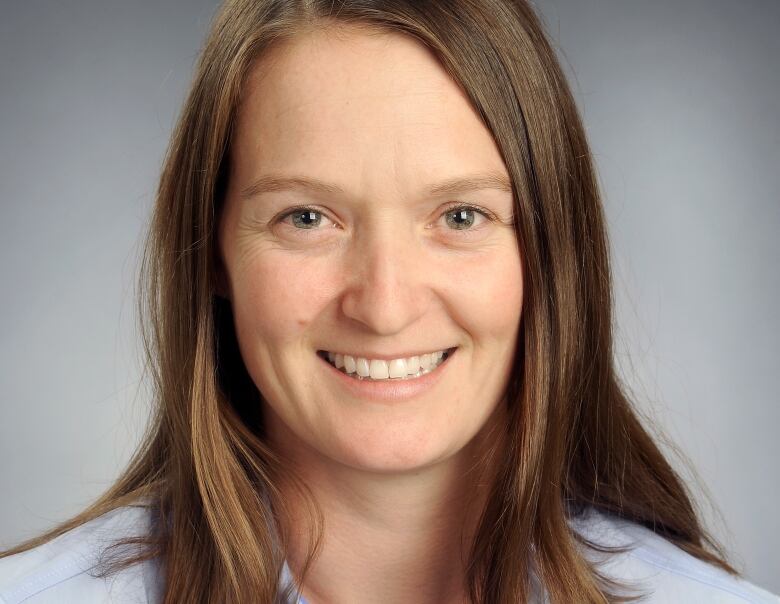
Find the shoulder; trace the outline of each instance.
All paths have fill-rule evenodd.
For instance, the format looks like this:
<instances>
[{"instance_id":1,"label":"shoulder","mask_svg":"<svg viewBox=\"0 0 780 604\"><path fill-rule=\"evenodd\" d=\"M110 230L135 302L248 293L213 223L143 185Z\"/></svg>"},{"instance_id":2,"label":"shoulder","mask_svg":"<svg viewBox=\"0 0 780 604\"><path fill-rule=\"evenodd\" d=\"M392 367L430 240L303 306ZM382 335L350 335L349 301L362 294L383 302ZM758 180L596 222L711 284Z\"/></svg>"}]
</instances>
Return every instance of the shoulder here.
<instances>
[{"instance_id":1,"label":"shoulder","mask_svg":"<svg viewBox=\"0 0 780 604\"><path fill-rule=\"evenodd\" d=\"M72 530L47 543L27 551L0 559L0 604L58 604L76 602L85 604L110 601L123 604L156 602L158 597L156 566L150 561L137 564L105 578L94 576L96 565L105 548L120 539L147 534L150 527L151 515L147 507L127 506L112 511ZM119 553L129 553L126 549Z\"/></svg>"},{"instance_id":2,"label":"shoulder","mask_svg":"<svg viewBox=\"0 0 780 604\"><path fill-rule=\"evenodd\" d=\"M622 554L601 553L588 548L584 551L586 556L597 564L596 568L608 577L636 590L625 593L647 593L647 599L641 601L674 604L714 603L719 604L780 604L780 597L745 580L733 576L721 569L692 556L646 527L619 517L590 508L583 517L570 520L571 526L586 539L599 545L614 546L630 546L630 550Z\"/></svg>"}]
</instances>

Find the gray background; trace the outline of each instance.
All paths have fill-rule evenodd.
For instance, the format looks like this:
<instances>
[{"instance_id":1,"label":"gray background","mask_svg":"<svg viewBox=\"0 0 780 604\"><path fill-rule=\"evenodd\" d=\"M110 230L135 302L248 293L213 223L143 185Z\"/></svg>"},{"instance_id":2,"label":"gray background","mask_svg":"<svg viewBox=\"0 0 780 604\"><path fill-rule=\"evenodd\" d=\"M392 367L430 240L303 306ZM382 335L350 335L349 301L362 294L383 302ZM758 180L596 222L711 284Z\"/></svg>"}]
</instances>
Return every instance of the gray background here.
<instances>
[{"instance_id":1,"label":"gray background","mask_svg":"<svg viewBox=\"0 0 780 604\"><path fill-rule=\"evenodd\" d=\"M537 2L562 57L583 114L602 183L614 257L619 364L643 411L654 418L695 467L698 476L675 461L697 496L704 484L716 503L715 510L702 503L705 520L753 582L780 594L778 439L780 378L777 303L780 286L778 256L780 139L779 2L707 0L546 0ZM164 150L216 4L205 0L150 2L30 0L3 4L0 31L0 271L3 295L0 319L0 396L0 545L9 545L77 512L111 483L138 441L148 412L148 391L141 385L134 294L141 236L146 226Z\"/></svg>"}]
</instances>

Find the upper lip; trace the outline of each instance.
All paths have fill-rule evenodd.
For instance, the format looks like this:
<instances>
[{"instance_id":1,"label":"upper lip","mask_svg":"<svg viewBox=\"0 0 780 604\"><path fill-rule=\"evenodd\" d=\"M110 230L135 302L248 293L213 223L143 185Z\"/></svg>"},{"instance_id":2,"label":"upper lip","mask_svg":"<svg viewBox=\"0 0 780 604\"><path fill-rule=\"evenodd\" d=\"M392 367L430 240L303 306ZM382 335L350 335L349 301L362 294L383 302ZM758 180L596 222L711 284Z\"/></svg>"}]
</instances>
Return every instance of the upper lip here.
<instances>
[{"instance_id":1,"label":"upper lip","mask_svg":"<svg viewBox=\"0 0 780 604\"><path fill-rule=\"evenodd\" d=\"M358 352L360 353L332 351L323 349L321 352L331 352L335 354L348 354L356 358L360 358L389 361L396 359L404 359L425 354L441 351L449 352L453 351L456 347L449 347L447 348L432 349L430 348L421 350L420 352L403 353L395 354L383 354L371 352Z\"/></svg>"}]
</instances>

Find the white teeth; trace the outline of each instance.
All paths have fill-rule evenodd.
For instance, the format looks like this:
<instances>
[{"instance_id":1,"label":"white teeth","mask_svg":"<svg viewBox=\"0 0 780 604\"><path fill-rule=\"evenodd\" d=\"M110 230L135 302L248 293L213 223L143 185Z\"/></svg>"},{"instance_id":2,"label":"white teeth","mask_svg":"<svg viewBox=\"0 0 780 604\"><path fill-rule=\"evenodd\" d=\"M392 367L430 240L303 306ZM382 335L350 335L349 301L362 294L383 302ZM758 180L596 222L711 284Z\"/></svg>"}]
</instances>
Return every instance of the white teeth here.
<instances>
[{"instance_id":1,"label":"white teeth","mask_svg":"<svg viewBox=\"0 0 780 604\"><path fill-rule=\"evenodd\" d=\"M445 350L401 359L395 359L388 361L358 357L337 353L327 352L327 357L331 364L348 374L356 374L356 377L376 380L395 379L408 379L412 377L418 377L435 369L443 361Z\"/></svg>"},{"instance_id":2,"label":"white teeth","mask_svg":"<svg viewBox=\"0 0 780 604\"><path fill-rule=\"evenodd\" d=\"M368 377L370 374L370 369L368 360L364 358L358 358L356 361L356 370L358 375L362 377Z\"/></svg>"},{"instance_id":3,"label":"white teeth","mask_svg":"<svg viewBox=\"0 0 780 604\"><path fill-rule=\"evenodd\" d=\"M395 378L401 378L406 377L407 373L407 369L406 364L403 359L397 359L390 361L388 367L388 377ZM372 373L372 378L374 377Z\"/></svg>"},{"instance_id":4,"label":"white teeth","mask_svg":"<svg viewBox=\"0 0 780 604\"><path fill-rule=\"evenodd\" d=\"M413 375L417 373L420 369L420 363L419 356L414 356L407 359L406 360L407 375Z\"/></svg>"},{"instance_id":5,"label":"white teeth","mask_svg":"<svg viewBox=\"0 0 780 604\"><path fill-rule=\"evenodd\" d=\"M389 370L387 361L377 360L371 360L369 367L369 374L372 379L387 379L389 376Z\"/></svg>"}]
</instances>

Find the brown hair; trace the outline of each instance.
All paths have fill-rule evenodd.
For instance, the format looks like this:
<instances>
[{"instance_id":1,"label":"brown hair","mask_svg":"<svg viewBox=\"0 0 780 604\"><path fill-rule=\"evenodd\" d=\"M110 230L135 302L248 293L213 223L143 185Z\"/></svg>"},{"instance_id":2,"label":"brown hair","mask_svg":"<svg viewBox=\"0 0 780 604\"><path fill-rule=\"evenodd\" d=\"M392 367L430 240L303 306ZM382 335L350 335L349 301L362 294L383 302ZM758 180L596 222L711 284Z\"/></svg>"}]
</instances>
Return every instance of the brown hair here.
<instances>
[{"instance_id":1,"label":"brown hair","mask_svg":"<svg viewBox=\"0 0 780 604\"><path fill-rule=\"evenodd\" d=\"M691 495L638 418L613 365L611 278L607 234L591 155L574 100L539 19L526 0L342 0L335 11L333 0L228 0L215 19L164 162L140 274L141 329L155 394L155 412L140 448L115 484L88 509L43 535L4 552L3 557L32 548L109 511L130 504L147 506L162 519L150 536L137 542L145 546L139 555L119 560L105 571L113 572L140 560L158 557L166 569L165 602L275 602L284 553L273 546L279 514L287 514L277 488L288 469L266 444L259 409L263 400L246 372L235 342L229 307L215 293L218 264L215 233L229 168L230 138L243 81L251 64L268 48L315 29L342 24L410 35L430 49L466 94L495 139L513 182L517 239L523 252L525 301L513 372L507 391L508 417L506 447L497 458L497 472L470 554L466 583L473 602L496 603L526 601L530 587L526 569L533 566L552 603L628 601L610 591L614 587L581 554L567 520L589 506L641 523L694 556L736 575L718 544L701 525ZM303 576L320 544L322 515L313 502L310 512L317 522Z\"/></svg>"}]
</instances>

